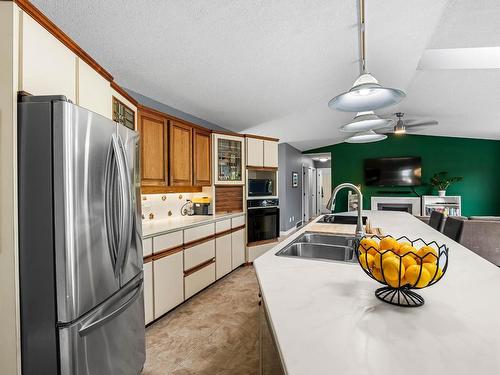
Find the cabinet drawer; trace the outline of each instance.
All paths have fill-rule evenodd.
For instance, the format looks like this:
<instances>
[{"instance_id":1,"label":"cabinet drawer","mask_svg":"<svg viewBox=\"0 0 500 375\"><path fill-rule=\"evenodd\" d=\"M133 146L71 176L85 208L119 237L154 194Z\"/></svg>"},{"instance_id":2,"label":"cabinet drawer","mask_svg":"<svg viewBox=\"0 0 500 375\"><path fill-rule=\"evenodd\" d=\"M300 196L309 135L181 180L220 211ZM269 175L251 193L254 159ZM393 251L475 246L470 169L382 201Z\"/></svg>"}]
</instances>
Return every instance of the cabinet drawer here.
<instances>
[{"instance_id":1,"label":"cabinet drawer","mask_svg":"<svg viewBox=\"0 0 500 375\"><path fill-rule=\"evenodd\" d=\"M183 231L174 232L154 237L153 240L153 253L157 253L161 251L170 249L184 245L183 244Z\"/></svg>"},{"instance_id":2,"label":"cabinet drawer","mask_svg":"<svg viewBox=\"0 0 500 375\"><path fill-rule=\"evenodd\" d=\"M208 237L214 234L214 223L209 223L211 224L206 224L184 230L184 241L187 245L190 241L191 242L207 237Z\"/></svg>"},{"instance_id":3,"label":"cabinet drawer","mask_svg":"<svg viewBox=\"0 0 500 375\"><path fill-rule=\"evenodd\" d=\"M154 296L154 317L157 318L183 302L184 298L183 277L184 279L183 264L183 256L182 251L180 251L153 261Z\"/></svg>"},{"instance_id":4,"label":"cabinet drawer","mask_svg":"<svg viewBox=\"0 0 500 375\"><path fill-rule=\"evenodd\" d=\"M145 320L145 324L149 323L154 320L153 299L153 280L152 261L144 264L143 268L144 270L144 302Z\"/></svg>"},{"instance_id":5,"label":"cabinet drawer","mask_svg":"<svg viewBox=\"0 0 500 375\"><path fill-rule=\"evenodd\" d=\"M215 281L215 262L213 262L195 272L186 276L184 280L185 290L185 297L186 299L192 296L203 289L208 286Z\"/></svg>"},{"instance_id":6,"label":"cabinet drawer","mask_svg":"<svg viewBox=\"0 0 500 375\"><path fill-rule=\"evenodd\" d=\"M232 237L230 233L216 239L216 279L221 278L232 270L232 252L231 239Z\"/></svg>"},{"instance_id":7,"label":"cabinet drawer","mask_svg":"<svg viewBox=\"0 0 500 375\"><path fill-rule=\"evenodd\" d=\"M227 220L222 220L215 223L216 233L220 233L228 230L231 229L231 219L225 219Z\"/></svg>"},{"instance_id":8,"label":"cabinet drawer","mask_svg":"<svg viewBox=\"0 0 500 375\"><path fill-rule=\"evenodd\" d=\"M146 257L152 254L153 246L153 239L151 238L146 238L148 239L143 239L143 257Z\"/></svg>"},{"instance_id":9,"label":"cabinet drawer","mask_svg":"<svg viewBox=\"0 0 500 375\"><path fill-rule=\"evenodd\" d=\"M185 248L184 253L184 270L188 270L201 264L215 257L215 239L210 240L191 247Z\"/></svg>"},{"instance_id":10,"label":"cabinet drawer","mask_svg":"<svg viewBox=\"0 0 500 375\"><path fill-rule=\"evenodd\" d=\"M246 216L244 215L240 216L237 217L233 218L232 219L232 228L236 228L245 225L246 219L245 221Z\"/></svg>"}]
</instances>

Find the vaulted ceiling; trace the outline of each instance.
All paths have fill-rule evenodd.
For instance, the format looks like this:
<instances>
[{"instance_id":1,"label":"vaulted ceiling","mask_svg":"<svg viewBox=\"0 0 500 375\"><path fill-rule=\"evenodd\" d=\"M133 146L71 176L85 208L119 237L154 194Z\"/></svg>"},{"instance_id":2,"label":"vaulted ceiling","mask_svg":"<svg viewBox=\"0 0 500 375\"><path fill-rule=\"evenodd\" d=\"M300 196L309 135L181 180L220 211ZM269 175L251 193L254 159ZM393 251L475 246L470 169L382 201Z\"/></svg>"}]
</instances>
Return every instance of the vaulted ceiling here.
<instances>
[{"instance_id":1,"label":"vaulted ceiling","mask_svg":"<svg viewBox=\"0 0 500 375\"><path fill-rule=\"evenodd\" d=\"M183 111L220 125L228 129L278 137L302 150L342 142L346 135L337 128L354 115L333 111L326 106L330 98L350 88L358 73L357 0L292 0L254 1L232 0L191 1L157 0L113 1L91 0L32 0L36 5L112 74L119 84ZM383 85L400 88L407 92L407 97L399 106L378 111L384 113L399 110L416 116L438 120L439 126L422 129L417 133L425 134L500 139L500 66L494 69L448 69L445 63L440 69L430 69L418 64L427 49L500 47L500 2L493 0L366 0L367 44L368 69Z\"/></svg>"}]
</instances>

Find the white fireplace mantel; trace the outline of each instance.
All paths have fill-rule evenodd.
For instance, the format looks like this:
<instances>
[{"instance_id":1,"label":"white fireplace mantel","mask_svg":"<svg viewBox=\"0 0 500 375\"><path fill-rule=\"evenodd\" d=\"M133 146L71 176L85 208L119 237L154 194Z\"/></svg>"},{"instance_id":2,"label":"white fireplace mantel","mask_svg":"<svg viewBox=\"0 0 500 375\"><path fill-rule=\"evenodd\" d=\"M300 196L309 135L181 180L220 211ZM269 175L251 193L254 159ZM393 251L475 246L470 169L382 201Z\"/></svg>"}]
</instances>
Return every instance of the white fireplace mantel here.
<instances>
[{"instance_id":1,"label":"white fireplace mantel","mask_svg":"<svg viewBox=\"0 0 500 375\"><path fill-rule=\"evenodd\" d=\"M421 199L418 197L391 197L385 196L387 197L371 197L371 210L380 210L379 205L387 204L389 205L400 204L405 205L403 204L411 205L411 214L417 216L421 215Z\"/></svg>"}]
</instances>

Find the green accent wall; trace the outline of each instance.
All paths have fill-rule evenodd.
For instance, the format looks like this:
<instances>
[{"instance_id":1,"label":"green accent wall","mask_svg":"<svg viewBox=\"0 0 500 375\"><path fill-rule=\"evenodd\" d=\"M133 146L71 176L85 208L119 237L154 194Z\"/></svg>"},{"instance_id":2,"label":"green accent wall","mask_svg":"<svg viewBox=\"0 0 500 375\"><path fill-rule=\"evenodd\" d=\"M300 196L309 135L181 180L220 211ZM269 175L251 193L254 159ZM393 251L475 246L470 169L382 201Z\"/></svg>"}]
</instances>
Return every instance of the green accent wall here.
<instances>
[{"instance_id":1,"label":"green accent wall","mask_svg":"<svg viewBox=\"0 0 500 375\"><path fill-rule=\"evenodd\" d=\"M446 171L451 176L463 176L463 180L450 186L447 191L447 195L460 195L462 199L462 215L466 216L479 215L500 215L500 141L462 138L414 135L406 135L402 136L392 135L383 141L364 144L355 144L343 143L306 151L303 153L322 152L332 152L332 187L344 182L361 184L364 198L363 203L363 208L369 208L371 196L415 196L408 187L381 187L365 186L364 181L364 158L418 156L422 157L422 186L416 187L416 191L421 195L438 194L430 184L430 179L435 172ZM336 211L345 211L347 206L347 190L339 193ZM408 194L383 194L378 191L402 191L407 190Z\"/></svg>"}]
</instances>

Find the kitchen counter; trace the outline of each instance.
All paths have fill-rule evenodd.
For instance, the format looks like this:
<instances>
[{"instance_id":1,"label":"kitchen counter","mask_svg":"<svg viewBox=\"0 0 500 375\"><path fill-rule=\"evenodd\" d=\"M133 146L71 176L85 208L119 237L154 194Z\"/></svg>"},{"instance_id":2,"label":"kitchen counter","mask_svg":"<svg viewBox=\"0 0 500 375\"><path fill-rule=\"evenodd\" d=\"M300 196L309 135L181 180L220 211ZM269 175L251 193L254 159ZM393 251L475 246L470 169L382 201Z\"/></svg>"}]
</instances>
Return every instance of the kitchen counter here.
<instances>
[{"instance_id":1,"label":"kitchen counter","mask_svg":"<svg viewBox=\"0 0 500 375\"><path fill-rule=\"evenodd\" d=\"M357 263L351 264L274 256L277 252L307 229L310 224L253 262L283 365L287 374L382 374L421 374L500 374L500 269L407 213L382 211L364 211L374 226L382 228L385 234L396 236L406 235L412 239L420 237L427 241L436 240L439 244L446 243L449 247L449 267L441 282L417 292L425 298L425 304L417 309L393 306L378 300L373 293L381 285L367 276Z\"/></svg>"},{"instance_id":2,"label":"kitchen counter","mask_svg":"<svg viewBox=\"0 0 500 375\"><path fill-rule=\"evenodd\" d=\"M244 215L244 212L239 212L237 213L220 214L210 215L199 215L175 217L165 219L149 220L142 220L142 235L143 239L151 237L197 226Z\"/></svg>"}]
</instances>

